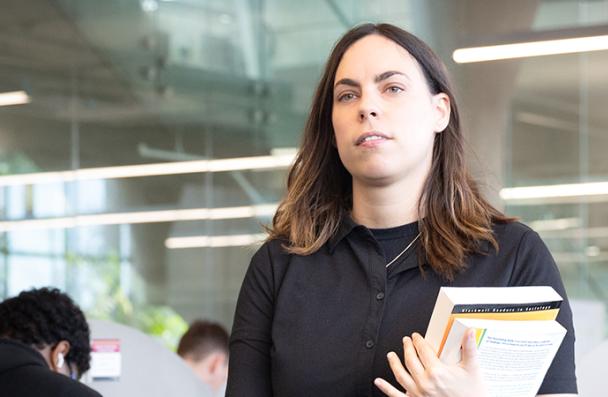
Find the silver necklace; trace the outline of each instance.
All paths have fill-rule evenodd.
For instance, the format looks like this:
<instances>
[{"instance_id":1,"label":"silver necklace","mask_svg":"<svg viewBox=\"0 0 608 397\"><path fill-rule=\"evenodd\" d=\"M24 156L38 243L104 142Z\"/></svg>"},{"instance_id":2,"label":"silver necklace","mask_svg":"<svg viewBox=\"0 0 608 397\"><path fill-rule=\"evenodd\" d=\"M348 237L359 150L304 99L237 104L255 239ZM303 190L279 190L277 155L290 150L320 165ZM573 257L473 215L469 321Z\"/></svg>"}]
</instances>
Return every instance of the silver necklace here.
<instances>
[{"instance_id":1,"label":"silver necklace","mask_svg":"<svg viewBox=\"0 0 608 397\"><path fill-rule=\"evenodd\" d=\"M416 236L400 253L393 259L388 263L387 262L386 268L387 268L403 255L416 241L420 236L422 234L419 232Z\"/></svg>"}]
</instances>

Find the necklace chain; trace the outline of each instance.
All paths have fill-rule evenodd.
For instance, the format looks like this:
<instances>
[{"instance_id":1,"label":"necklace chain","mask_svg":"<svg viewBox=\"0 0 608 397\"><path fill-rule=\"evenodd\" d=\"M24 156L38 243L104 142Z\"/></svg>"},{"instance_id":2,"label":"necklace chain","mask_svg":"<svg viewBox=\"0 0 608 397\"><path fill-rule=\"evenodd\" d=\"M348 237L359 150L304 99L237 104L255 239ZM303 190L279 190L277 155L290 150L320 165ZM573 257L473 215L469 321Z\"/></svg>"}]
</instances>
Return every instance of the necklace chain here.
<instances>
[{"instance_id":1,"label":"necklace chain","mask_svg":"<svg viewBox=\"0 0 608 397\"><path fill-rule=\"evenodd\" d=\"M420 237L421 233L419 232L413 240L394 258L388 263L387 262L386 268L387 268L391 265L398 259L406 252L407 252L410 247L416 242L419 237Z\"/></svg>"}]
</instances>

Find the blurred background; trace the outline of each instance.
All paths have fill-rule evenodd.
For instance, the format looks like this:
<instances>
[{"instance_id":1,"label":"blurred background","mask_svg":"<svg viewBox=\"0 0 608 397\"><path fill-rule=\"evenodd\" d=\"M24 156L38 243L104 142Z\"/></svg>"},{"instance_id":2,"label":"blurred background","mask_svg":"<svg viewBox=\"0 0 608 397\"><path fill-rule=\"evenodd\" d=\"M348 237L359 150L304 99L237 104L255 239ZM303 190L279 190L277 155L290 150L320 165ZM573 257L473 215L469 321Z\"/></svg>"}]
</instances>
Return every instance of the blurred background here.
<instances>
[{"instance_id":1,"label":"blurred background","mask_svg":"<svg viewBox=\"0 0 608 397\"><path fill-rule=\"evenodd\" d=\"M540 233L557 261L574 308L579 354L583 354L605 338L608 291L608 189L600 183L608 181L608 111L607 50L464 64L454 63L451 52L460 47L598 32L608 33L608 0L310 0L3 0L0 15L0 299L31 287L53 285L70 293L91 318L108 319L132 325L173 345L194 317L211 318L230 328L238 291L252 254L284 191L287 168L298 144L315 85L333 43L349 28L361 22L392 22L420 36L439 53L452 73L464 116L471 169L494 204L519 217ZM546 185L559 185L568 192L549 198ZM517 197L516 187L532 187ZM591 182L601 190L585 192Z\"/></svg>"}]
</instances>

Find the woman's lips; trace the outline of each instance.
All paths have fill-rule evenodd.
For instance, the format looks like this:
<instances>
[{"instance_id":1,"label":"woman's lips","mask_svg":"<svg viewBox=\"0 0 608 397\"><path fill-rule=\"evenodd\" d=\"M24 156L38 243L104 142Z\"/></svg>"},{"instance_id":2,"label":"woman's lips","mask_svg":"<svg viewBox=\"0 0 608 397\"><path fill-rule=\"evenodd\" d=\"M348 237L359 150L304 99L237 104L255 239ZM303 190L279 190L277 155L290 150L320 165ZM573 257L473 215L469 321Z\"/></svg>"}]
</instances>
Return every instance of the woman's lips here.
<instances>
[{"instance_id":1,"label":"woman's lips","mask_svg":"<svg viewBox=\"0 0 608 397\"><path fill-rule=\"evenodd\" d=\"M367 132L359 136L355 142L356 146L364 145L365 146L372 146L377 144L383 141L390 139L387 135L379 132L373 131L375 132Z\"/></svg>"}]
</instances>

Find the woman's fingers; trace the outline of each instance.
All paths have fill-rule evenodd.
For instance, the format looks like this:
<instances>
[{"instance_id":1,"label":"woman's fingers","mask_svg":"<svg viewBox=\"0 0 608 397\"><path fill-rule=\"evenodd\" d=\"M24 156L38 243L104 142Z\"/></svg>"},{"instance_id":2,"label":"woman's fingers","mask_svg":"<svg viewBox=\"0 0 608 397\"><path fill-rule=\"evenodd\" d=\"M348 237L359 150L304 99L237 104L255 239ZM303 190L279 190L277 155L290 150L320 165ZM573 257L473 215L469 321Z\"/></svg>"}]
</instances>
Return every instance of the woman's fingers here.
<instances>
[{"instance_id":1,"label":"woman's fingers","mask_svg":"<svg viewBox=\"0 0 608 397\"><path fill-rule=\"evenodd\" d=\"M419 381L423 377L425 369L420 360L417 352L415 348L411 339L407 336L403 338L404 357L404 361L405 365L411 376L415 381Z\"/></svg>"},{"instance_id":2,"label":"woman's fingers","mask_svg":"<svg viewBox=\"0 0 608 397\"><path fill-rule=\"evenodd\" d=\"M389 352L387 356L390 367L398 383L407 391L414 391L416 387L416 383L410 374L406 370L402 364L397 354L393 352Z\"/></svg>"},{"instance_id":3,"label":"woman's fingers","mask_svg":"<svg viewBox=\"0 0 608 397\"><path fill-rule=\"evenodd\" d=\"M405 394L384 380L379 378L374 380L375 385L385 394L390 397L450 396L459 395L459 391L466 392L462 395L486 396L487 391L480 374L478 366L476 340L473 329L468 329L462 341L462 360L460 365L447 366L440 361L431 347L420 334L414 333L411 338L407 337L403 338L404 357L405 367L395 352L390 352L387 356L390 367L398 383L406 390Z\"/></svg>"},{"instance_id":4,"label":"woman's fingers","mask_svg":"<svg viewBox=\"0 0 608 397\"><path fill-rule=\"evenodd\" d=\"M412 336L412 341L423 367L427 369L437 365L440 365L440 361L436 355L435 351L431 347L421 335L415 332Z\"/></svg>"},{"instance_id":5,"label":"woman's fingers","mask_svg":"<svg viewBox=\"0 0 608 397\"><path fill-rule=\"evenodd\" d=\"M383 379L381 378L377 378L374 380L374 384L386 395L390 397L404 397L407 395L405 394L394 387L389 383Z\"/></svg>"},{"instance_id":6,"label":"woman's fingers","mask_svg":"<svg viewBox=\"0 0 608 397\"><path fill-rule=\"evenodd\" d=\"M471 328L465 332L462 341L462 353L461 366L467 370L473 372L478 370L477 353L477 349L475 333L475 329Z\"/></svg>"}]
</instances>

